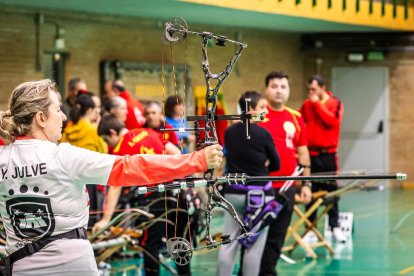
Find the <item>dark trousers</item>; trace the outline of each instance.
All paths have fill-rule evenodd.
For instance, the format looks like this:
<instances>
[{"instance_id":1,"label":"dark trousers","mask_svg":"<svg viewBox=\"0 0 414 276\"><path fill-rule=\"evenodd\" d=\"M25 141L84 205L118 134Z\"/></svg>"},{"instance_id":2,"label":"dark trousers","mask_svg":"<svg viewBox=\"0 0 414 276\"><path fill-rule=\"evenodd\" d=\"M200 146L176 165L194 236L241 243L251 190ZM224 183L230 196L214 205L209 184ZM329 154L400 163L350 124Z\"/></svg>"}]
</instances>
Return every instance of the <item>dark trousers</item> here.
<instances>
[{"instance_id":1,"label":"dark trousers","mask_svg":"<svg viewBox=\"0 0 414 276\"><path fill-rule=\"evenodd\" d=\"M175 227L168 224L168 233L166 233L166 226L165 222L157 222L144 232L143 246L157 261L150 257L144 254L144 268L146 276L156 276L160 275L160 266L158 260L160 249L164 247L165 243L161 240L165 237L171 238L175 236ZM187 225L188 215L182 212L178 212L176 234L177 237L183 237ZM160 201L150 207L149 212L158 217L165 212L165 201ZM164 193L152 193L144 199L140 200L142 205L148 205L151 201L160 197L164 197ZM177 266L177 271L179 275L191 275L190 264L182 266ZM174 223L176 222L176 212L173 212L168 215L168 219ZM179 208L187 209L184 200L180 199ZM176 207L176 203L167 205L168 211Z\"/></svg>"},{"instance_id":2,"label":"dark trousers","mask_svg":"<svg viewBox=\"0 0 414 276\"><path fill-rule=\"evenodd\" d=\"M276 219L270 224L267 238L265 247L263 253L261 263L260 271L259 275L266 276L277 275L276 268L277 263L280 256L281 252L285 239L286 233L291 221L293 210L294 202L294 198L296 190L295 187L291 187L285 194L288 199L288 201L281 211ZM275 191L278 193L278 190Z\"/></svg>"},{"instance_id":3,"label":"dark trousers","mask_svg":"<svg viewBox=\"0 0 414 276\"><path fill-rule=\"evenodd\" d=\"M93 212L94 211L101 211L103 210L103 206L105 195L98 187L98 185L88 184L87 183L86 188L88 192L89 200L90 207L89 205L89 211ZM90 215L88 222L88 228L92 228L95 223L99 220L100 220L101 216L100 214L96 214L94 215Z\"/></svg>"},{"instance_id":4,"label":"dark trousers","mask_svg":"<svg viewBox=\"0 0 414 276\"><path fill-rule=\"evenodd\" d=\"M316 156L311 156L311 172L314 173L336 173L338 169L337 155L334 153L330 154L326 153ZM338 189L337 182L335 181L322 181L324 182L312 181L312 192L323 191L331 192ZM333 202L333 207L328 211L329 219L329 225L332 229L339 226L338 219L339 221L339 211L338 204L339 198L336 198ZM317 213L316 211L309 216L309 220L312 222L316 219ZM306 207L307 211L311 207L314 202L309 203Z\"/></svg>"}]
</instances>

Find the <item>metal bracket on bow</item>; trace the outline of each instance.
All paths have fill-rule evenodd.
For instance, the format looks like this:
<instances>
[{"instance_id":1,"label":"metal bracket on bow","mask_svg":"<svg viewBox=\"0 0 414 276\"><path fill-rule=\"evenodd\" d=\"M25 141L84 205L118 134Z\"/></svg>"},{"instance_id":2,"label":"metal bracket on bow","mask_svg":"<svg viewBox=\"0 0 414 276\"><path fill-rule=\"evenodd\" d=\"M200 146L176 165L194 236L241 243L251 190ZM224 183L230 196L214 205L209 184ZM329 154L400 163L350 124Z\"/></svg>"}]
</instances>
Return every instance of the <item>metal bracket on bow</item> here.
<instances>
[{"instance_id":1,"label":"metal bracket on bow","mask_svg":"<svg viewBox=\"0 0 414 276\"><path fill-rule=\"evenodd\" d=\"M248 47L246 43L233 40L221 35L215 35L209 32L199 32L189 31L186 21L180 17L176 17L165 23L165 27L163 39L166 43L175 44L184 40L189 35L201 36L202 40L202 68L206 83L206 114L201 116L187 116L187 121L194 121L195 128L177 129L165 129L165 131L194 131L197 137L201 130L205 133L205 139L198 144L196 148L200 149L206 146L217 143L217 136L215 124L215 120L242 120L246 125L246 129L247 137L250 137L250 119L254 118L252 115L247 113L235 115L215 115L216 110L218 93L221 86L230 74L241 55L242 50ZM210 40L214 40L216 45L224 47L226 43L235 45L237 48L235 53L226 67L223 71L216 73L211 73L207 52L207 45ZM205 122L205 128L198 127L201 121ZM217 81L216 85L211 85L211 80Z\"/></svg>"}]
</instances>

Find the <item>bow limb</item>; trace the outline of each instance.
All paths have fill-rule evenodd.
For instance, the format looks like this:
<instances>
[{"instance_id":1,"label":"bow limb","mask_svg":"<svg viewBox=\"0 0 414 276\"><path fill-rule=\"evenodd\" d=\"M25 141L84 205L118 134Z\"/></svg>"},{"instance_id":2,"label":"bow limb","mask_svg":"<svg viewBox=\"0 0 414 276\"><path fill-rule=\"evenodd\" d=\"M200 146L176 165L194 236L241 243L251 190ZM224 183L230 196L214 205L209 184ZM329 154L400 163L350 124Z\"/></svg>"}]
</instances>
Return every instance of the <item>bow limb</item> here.
<instances>
[{"instance_id":1,"label":"bow limb","mask_svg":"<svg viewBox=\"0 0 414 276\"><path fill-rule=\"evenodd\" d=\"M206 234L204 238L207 242L207 245L212 245L213 247L215 242L211 235L210 230L210 226L212 214L212 210L216 207L220 207L226 210L240 227L242 234L248 233L245 227L233 205L220 194L215 183L215 185L209 187L210 194L209 197L208 204L206 212L206 217L207 223ZM221 242L226 244L226 241Z\"/></svg>"},{"instance_id":2,"label":"bow limb","mask_svg":"<svg viewBox=\"0 0 414 276\"><path fill-rule=\"evenodd\" d=\"M239 44L239 48L235 54L234 54L229 63L223 71L218 73L214 74L210 71L208 57L207 48L207 44L211 36L207 35L203 35L202 52L202 70L203 70L206 83L206 116L205 129L206 133L205 144L208 145L212 144L217 143L218 139L215 124L215 116L217 104L218 93L221 86L230 74L241 55L241 51L245 48L244 45L246 44ZM216 84L213 88L209 80L217 80Z\"/></svg>"}]
</instances>

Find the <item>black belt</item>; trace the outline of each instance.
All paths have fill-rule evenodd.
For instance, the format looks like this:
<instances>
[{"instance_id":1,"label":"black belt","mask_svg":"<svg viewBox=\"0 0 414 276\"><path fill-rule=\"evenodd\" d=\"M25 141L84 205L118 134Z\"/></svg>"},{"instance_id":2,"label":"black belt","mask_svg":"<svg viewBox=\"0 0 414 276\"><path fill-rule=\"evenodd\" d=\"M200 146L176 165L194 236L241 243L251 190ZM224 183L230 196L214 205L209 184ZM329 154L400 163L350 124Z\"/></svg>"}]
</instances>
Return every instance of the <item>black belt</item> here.
<instances>
[{"instance_id":1,"label":"black belt","mask_svg":"<svg viewBox=\"0 0 414 276\"><path fill-rule=\"evenodd\" d=\"M335 147L321 148L313 147L309 147L309 152L313 153L311 152L322 154L335 154L337 152L337 148Z\"/></svg>"},{"instance_id":2,"label":"black belt","mask_svg":"<svg viewBox=\"0 0 414 276\"><path fill-rule=\"evenodd\" d=\"M27 244L22 248L5 257L0 260L0 275L8 276L12 275L12 270L13 264L19 260L31 255L41 250L47 245L52 242L59 239L87 239L87 234L86 229L82 228L77 228L68 232L40 239Z\"/></svg>"}]
</instances>

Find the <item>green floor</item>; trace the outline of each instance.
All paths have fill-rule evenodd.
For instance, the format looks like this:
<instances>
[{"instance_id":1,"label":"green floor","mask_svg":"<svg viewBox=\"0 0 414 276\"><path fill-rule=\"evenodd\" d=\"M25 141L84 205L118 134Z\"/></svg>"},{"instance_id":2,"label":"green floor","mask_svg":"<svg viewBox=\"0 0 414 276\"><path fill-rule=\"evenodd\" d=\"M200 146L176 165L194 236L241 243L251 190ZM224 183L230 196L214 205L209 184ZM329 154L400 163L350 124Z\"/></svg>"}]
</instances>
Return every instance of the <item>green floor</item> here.
<instances>
[{"instance_id":1,"label":"green floor","mask_svg":"<svg viewBox=\"0 0 414 276\"><path fill-rule=\"evenodd\" d=\"M398 188L385 190L361 191L348 194L341 199L340 205L341 211L354 212L354 231L352 241L342 245L334 245L335 253L332 257L325 249L319 249L315 252L319 255L317 260L306 258L305 253L301 248L296 249L289 257L296 261L294 265L281 260L277 268L279 275L414 275L414 190L402 190ZM192 262L192 269L193 275L215 275L217 264L217 251L207 251L209 252L194 256ZM222 218L214 218L214 232L221 231L222 223ZM407 217L395 233L390 232L411 210L413 214ZM111 275L140 275L134 269L127 272L111 273ZM114 263L114 267L122 270L120 263ZM122 263L124 267L137 261ZM162 275L171 275L167 271L163 270Z\"/></svg>"}]
</instances>

